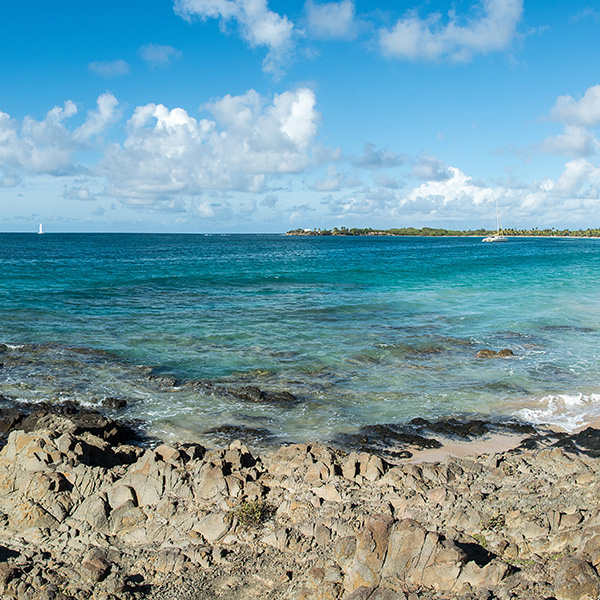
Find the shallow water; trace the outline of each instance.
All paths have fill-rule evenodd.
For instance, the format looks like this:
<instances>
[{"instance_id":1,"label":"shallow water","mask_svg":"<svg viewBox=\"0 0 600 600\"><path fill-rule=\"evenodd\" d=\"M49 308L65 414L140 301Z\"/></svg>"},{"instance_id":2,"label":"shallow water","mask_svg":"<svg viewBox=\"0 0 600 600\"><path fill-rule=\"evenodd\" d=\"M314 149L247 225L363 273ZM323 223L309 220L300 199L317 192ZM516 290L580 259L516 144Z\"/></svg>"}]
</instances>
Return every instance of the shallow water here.
<instances>
[{"instance_id":1,"label":"shallow water","mask_svg":"<svg viewBox=\"0 0 600 600\"><path fill-rule=\"evenodd\" d=\"M599 312L600 241L580 239L510 239L506 244L482 244L479 238L391 238L290 237L269 235L0 234L0 341L10 345L0 355L1 394L20 400L73 399L94 405L115 395L131 400L126 415L140 419L161 435L194 438L214 426L233 424L270 430L276 440L325 439L366 424L407 421L414 417L517 415L531 421L557 424L572 430L600 417ZM284 406L246 402L188 385L168 386L149 378L150 373L171 375L181 382L200 380L227 386L254 385L266 390L290 390L299 402ZM509 359L476 359L476 353L482 348L510 348L516 355Z\"/></svg>"}]
</instances>

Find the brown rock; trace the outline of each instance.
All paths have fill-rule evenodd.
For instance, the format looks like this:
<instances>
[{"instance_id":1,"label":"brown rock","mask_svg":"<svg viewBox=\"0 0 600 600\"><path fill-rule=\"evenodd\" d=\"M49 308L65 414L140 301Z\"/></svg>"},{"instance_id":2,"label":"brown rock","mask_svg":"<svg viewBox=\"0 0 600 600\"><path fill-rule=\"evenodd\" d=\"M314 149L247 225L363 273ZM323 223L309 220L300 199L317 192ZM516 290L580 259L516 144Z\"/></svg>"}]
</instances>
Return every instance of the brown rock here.
<instances>
[{"instance_id":1,"label":"brown rock","mask_svg":"<svg viewBox=\"0 0 600 600\"><path fill-rule=\"evenodd\" d=\"M102 581L108 574L111 567L106 557L106 553L100 549L94 548L83 559L81 566L81 573L83 578L91 582L95 582Z\"/></svg>"},{"instance_id":2,"label":"brown rock","mask_svg":"<svg viewBox=\"0 0 600 600\"><path fill-rule=\"evenodd\" d=\"M387 515L374 515L369 517L362 532L357 539L356 548L353 559L345 570L346 574L344 581L344 586L349 592L361 586L367 587L377 586L380 580L382 567L388 551L388 540L394 519Z\"/></svg>"},{"instance_id":3,"label":"brown rock","mask_svg":"<svg viewBox=\"0 0 600 600\"><path fill-rule=\"evenodd\" d=\"M556 570L554 586L554 592L558 600L596 600L600 595L600 579L594 568L587 562L581 559L568 557L560 560Z\"/></svg>"}]
</instances>

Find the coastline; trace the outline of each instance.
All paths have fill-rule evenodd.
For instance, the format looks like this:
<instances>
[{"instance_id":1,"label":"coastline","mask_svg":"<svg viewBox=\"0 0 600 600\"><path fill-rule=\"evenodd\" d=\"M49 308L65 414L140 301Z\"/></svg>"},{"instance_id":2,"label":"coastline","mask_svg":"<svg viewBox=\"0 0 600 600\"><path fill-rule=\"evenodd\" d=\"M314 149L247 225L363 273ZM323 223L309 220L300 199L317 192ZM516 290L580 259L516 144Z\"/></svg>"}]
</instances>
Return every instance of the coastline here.
<instances>
[{"instance_id":1,"label":"coastline","mask_svg":"<svg viewBox=\"0 0 600 600\"><path fill-rule=\"evenodd\" d=\"M8 435L0 455L0 587L2 598L72 600L200 600L252 598L303 600L465 600L473 598L572 600L600 595L600 513L597 508L600 483L600 430L587 429L573 436L550 431L491 431L491 424L447 421L452 430L474 432L468 437L445 436L447 455L432 455L440 448L415 453L416 461L394 464L378 453L345 451L320 444L291 444L256 453L238 440L214 450L192 443L170 445L140 438L130 426L93 411L65 404L41 408L22 419L6 408L2 415L2 430ZM470 456L451 456L457 450Z\"/></svg>"},{"instance_id":2,"label":"coastline","mask_svg":"<svg viewBox=\"0 0 600 600\"><path fill-rule=\"evenodd\" d=\"M488 234L450 235L422 235L417 234L405 235L392 234L370 235L354 235L332 234L331 236L327 234L302 233L291 233L287 232L281 235L289 236L326 237L398 237L437 238L441 239L448 238L479 238L486 237ZM570 240L577 239L600 239L600 236L583 236L571 235L567 236L551 235L507 235L508 239L566 239ZM495 232L488 232L492 234Z\"/></svg>"}]
</instances>

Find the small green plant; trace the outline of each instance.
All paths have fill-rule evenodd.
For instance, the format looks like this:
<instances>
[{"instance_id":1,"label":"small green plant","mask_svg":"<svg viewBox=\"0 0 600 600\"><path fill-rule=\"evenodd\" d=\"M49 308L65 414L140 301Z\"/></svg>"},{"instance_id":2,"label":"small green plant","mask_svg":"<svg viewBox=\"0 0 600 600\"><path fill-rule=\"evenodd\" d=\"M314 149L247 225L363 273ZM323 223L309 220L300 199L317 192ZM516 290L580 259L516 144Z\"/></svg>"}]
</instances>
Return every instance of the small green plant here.
<instances>
[{"instance_id":1,"label":"small green plant","mask_svg":"<svg viewBox=\"0 0 600 600\"><path fill-rule=\"evenodd\" d=\"M534 559L514 558L510 558L504 557L501 559L506 563L514 567L519 568L524 568L531 567L537 564Z\"/></svg>"},{"instance_id":2,"label":"small green plant","mask_svg":"<svg viewBox=\"0 0 600 600\"><path fill-rule=\"evenodd\" d=\"M477 534L477 533L472 535L473 539L475 539L479 544L482 548L487 549L488 545L488 541L486 539L482 534Z\"/></svg>"},{"instance_id":3,"label":"small green plant","mask_svg":"<svg viewBox=\"0 0 600 600\"><path fill-rule=\"evenodd\" d=\"M236 508L235 515L242 526L250 528L251 527L258 527L265 521L268 515L268 509L265 503L261 499L245 500Z\"/></svg>"},{"instance_id":4,"label":"small green plant","mask_svg":"<svg viewBox=\"0 0 600 600\"><path fill-rule=\"evenodd\" d=\"M505 525L505 518L503 514L499 513L491 516L482 522L482 530L489 530L498 531L502 529Z\"/></svg>"}]
</instances>

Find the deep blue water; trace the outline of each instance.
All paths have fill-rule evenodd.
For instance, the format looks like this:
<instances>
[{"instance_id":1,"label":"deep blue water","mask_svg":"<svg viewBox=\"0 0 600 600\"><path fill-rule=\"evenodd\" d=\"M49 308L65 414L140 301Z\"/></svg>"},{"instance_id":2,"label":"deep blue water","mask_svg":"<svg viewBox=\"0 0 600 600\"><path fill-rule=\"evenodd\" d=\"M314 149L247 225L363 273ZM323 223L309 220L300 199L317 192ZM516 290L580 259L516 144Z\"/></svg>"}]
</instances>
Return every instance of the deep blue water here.
<instances>
[{"instance_id":1,"label":"deep blue water","mask_svg":"<svg viewBox=\"0 0 600 600\"><path fill-rule=\"evenodd\" d=\"M0 234L0 341L10 345L5 354L0 393L19 400L72 399L97 405L107 395L131 398L129 413L164 435L196 435L216 425L227 423L267 428L282 439L320 439L367 424L456 415L519 415L530 420L554 422L570 428L595 419L600 413L600 296L600 240L519 238L503 244L482 244L480 238L302 237L258 235ZM219 397L191 387L165 388L149 381L149 372L173 375L178 381L201 380L229 386L254 385L266 390L288 390L300 398L296 405L283 407ZM482 348L514 350L514 358L482 360L474 355Z\"/></svg>"}]
</instances>

